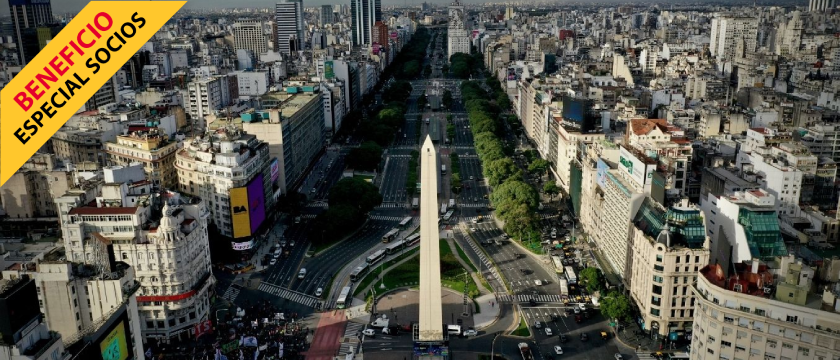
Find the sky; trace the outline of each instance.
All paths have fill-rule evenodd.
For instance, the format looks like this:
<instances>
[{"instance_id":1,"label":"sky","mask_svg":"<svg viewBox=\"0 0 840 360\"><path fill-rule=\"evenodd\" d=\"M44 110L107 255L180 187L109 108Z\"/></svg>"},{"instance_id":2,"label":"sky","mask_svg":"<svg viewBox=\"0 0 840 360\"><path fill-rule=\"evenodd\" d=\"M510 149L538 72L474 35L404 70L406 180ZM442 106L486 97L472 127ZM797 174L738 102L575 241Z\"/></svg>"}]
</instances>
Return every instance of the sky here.
<instances>
[{"instance_id":1,"label":"sky","mask_svg":"<svg viewBox=\"0 0 840 360\"><path fill-rule=\"evenodd\" d=\"M275 0L238 0L234 1L228 0L189 0L184 8L191 8L196 9L200 8L253 7L271 8L279 1ZM52 0L52 6L54 13L79 12L90 0ZM304 0L304 6L319 6L325 4L332 4L345 3L349 6L350 0ZM397 4L404 3L408 0L382 0L382 4ZM0 16L9 15L9 10L8 6L0 6ZM446 0L425 0L430 3L447 3L452 1ZM7 0L0 0L0 4L7 3ZM412 0L407 3L417 3L417 0Z\"/></svg>"}]
</instances>

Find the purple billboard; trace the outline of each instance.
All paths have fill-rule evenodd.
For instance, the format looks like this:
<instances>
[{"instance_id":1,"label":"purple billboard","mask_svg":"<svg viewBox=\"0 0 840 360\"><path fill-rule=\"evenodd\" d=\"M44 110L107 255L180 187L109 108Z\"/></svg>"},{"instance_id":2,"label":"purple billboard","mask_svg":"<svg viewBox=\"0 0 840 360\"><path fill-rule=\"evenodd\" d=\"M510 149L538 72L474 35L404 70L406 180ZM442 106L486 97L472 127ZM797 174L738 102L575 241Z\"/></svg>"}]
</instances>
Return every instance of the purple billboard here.
<instances>
[{"instance_id":1,"label":"purple billboard","mask_svg":"<svg viewBox=\"0 0 840 360\"><path fill-rule=\"evenodd\" d=\"M251 232L252 234L256 233L259 227L265 219L265 205L264 203L265 199L263 185L263 175L259 174L247 185L248 207Z\"/></svg>"}]
</instances>

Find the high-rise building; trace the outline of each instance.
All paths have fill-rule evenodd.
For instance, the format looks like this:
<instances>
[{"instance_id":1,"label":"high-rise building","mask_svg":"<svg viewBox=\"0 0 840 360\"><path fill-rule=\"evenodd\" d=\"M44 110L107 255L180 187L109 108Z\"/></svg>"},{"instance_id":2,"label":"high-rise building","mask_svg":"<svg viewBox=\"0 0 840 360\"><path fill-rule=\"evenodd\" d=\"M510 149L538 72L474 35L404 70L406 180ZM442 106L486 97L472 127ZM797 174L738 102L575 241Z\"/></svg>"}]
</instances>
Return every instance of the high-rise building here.
<instances>
[{"instance_id":1,"label":"high-rise building","mask_svg":"<svg viewBox=\"0 0 840 360\"><path fill-rule=\"evenodd\" d=\"M222 83L222 77L207 78L194 80L188 83L187 110L192 119L201 119L226 105L223 100L223 95L224 87Z\"/></svg>"},{"instance_id":2,"label":"high-rise building","mask_svg":"<svg viewBox=\"0 0 840 360\"><path fill-rule=\"evenodd\" d=\"M322 28L323 27L334 22L334 17L333 6L331 5L322 5L321 8L320 24Z\"/></svg>"},{"instance_id":3,"label":"high-rise building","mask_svg":"<svg viewBox=\"0 0 840 360\"><path fill-rule=\"evenodd\" d=\"M169 139L168 135L157 129L137 131L116 137L116 142L105 142L102 151L108 155L108 164L113 165L120 165L125 166L136 163L142 163L148 180L154 188L169 189L174 189L178 182L174 167L175 153L179 148L179 144Z\"/></svg>"},{"instance_id":4,"label":"high-rise building","mask_svg":"<svg viewBox=\"0 0 840 360\"><path fill-rule=\"evenodd\" d=\"M459 2L459 0L455 0L449 7L449 13L447 55L449 58L456 53L461 53L470 54L470 35L466 29L465 18L464 5Z\"/></svg>"},{"instance_id":5,"label":"high-rise building","mask_svg":"<svg viewBox=\"0 0 840 360\"><path fill-rule=\"evenodd\" d=\"M712 19L711 28L710 52L714 56L723 61L730 61L736 58L739 43L743 41L743 51L748 53L755 51L757 42L758 26L758 19L753 17L739 17L725 16Z\"/></svg>"},{"instance_id":6,"label":"high-rise building","mask_svg":"<svg viewBox=\"0 0 840 360\"><path fill-rule=\"evenodd\" d=\"M59 334L51 331L43 320L43 316L39 311L35 282L25 275L24 277L14 279L0 279L0 341L0 359L19 360L42 360L63 359L69 354L65 353L64 344Z\"/></svg>"},{"instance_id":7,"label":"high-rise building","mask_svg":"<svg viewBox=\"0 0 840 360\"><path fill-rule=\"evenodd\" d=\"M278 52L287 56L297 51L302 50L301 47L304 42L303 0L287 0L276 4L275 20L277 25L277 43L276 47Z\"/></svg>"},{"instance_id":8,"label":"high-rise building","mask_svg":"<svg viewBox=\"0 0 840 360\"><path fill-rule=\"evenodd\" d=\"M836 7L835 0L809 0L809 11L816 12L825 12L830 9Z\"/></svg>"},{"instance_id":9,"label":"high-rise building","mask_svg":"<svg viewBox=\"0 0 840 360\"><path fill-rule=\"evenodd\" d=\"M240 20L233 24L234 46L236 50L242 49L251 50L256 58L259 58L264 53L268 52L268 43L263 28L263 24L261 21L253 20Z\"/></svg>"},{"instance_id":10,"label":"high-rise building","mask_svg":"<svg viewBox=\"0 0 840 360\"><path fill-rule=\"evenodd\" d=\"M372 44L379 44L384 48L388 48L389 44L389 26L381 21L377 21L372 30Z\"/></svg>"},{"instance_id":11,"label":"high-rise building","mask_svg":"<svg viewBox=\"0 0 840 360\"><path fill-rule=\"evenodd\" d=\"M42 48L41 41L34 42L29 35L35 34L36 37L44 37L37 32L43 33L43 30L36 30L39 28L47 28L55 23L52 12L50 0L9 0L10 14L11 15L14 29L14 36L18 51L19 60L23 66L31 61L38 52Z\"/></svg>"},{"instance_id":12,"label":"high-rise building","mask_svg":"<svg viewBox=\"0 0 840 360\"><path fill-rule=\"evenodd\" d=\"M368 46L373 44L373 28L376 22L381 20L381 0L351 0L351 11L352 41L354 46Z\"/></svg>"}]
</instances>

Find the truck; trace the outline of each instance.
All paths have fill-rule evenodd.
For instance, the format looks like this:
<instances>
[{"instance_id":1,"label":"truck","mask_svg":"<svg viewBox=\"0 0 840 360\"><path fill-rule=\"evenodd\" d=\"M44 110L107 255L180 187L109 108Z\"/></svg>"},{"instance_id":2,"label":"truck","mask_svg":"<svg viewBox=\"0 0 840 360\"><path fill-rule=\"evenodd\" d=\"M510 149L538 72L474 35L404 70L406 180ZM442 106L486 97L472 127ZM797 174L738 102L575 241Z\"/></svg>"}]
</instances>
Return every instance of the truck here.
<instances>
[{"instance_id":1,"label":"truck","mask_svg":"<svg viewBox=\"0 0 840 360\"><path fill-rule=\"evenodd\" d=\"M442 174L446 174L446 165L441 165L441 172Z\"/></svg>"},{"instance_id":2,"label":"truck","mask_svg":"<svg viewBox=\"0 0 840 360\"><path fill-rule=\"evenodd\" d=\"M445 204L441 204L440 213L442 215L444 215L447 211L447 204L443 203Z\"/></svg>"},{"instance_id":3,"label":"truck","mask_svg":"<svg viewBox=\"0 0 840 360\"><path fill-rule=\"evenodd\" d=\"M455 199L450 199L449 202L449 207L450 209L454 209L455 207Z\"/></svg>"},{"instance_id":4,"label":"truck","mask_svg":"<svg viewBox=\"0 0 840 360\"><path fill-rule=\"evenodd\" d=\"M518 344L518 347L523 360L533 360L533 359L530 348L529 348L528 344L523 342Z\"/></svg>"},{"instance_id":5,"label":"truck","mask_svg":"<svg viewBox=\"0 0 840 360\"><path fill-rule=\"evenodd\" d=\"M390 322L387 316L383 314L382 316L376 319L371 323L371 327L378 328L386 328L388 327Z\"/></svg>"}]
</instances>

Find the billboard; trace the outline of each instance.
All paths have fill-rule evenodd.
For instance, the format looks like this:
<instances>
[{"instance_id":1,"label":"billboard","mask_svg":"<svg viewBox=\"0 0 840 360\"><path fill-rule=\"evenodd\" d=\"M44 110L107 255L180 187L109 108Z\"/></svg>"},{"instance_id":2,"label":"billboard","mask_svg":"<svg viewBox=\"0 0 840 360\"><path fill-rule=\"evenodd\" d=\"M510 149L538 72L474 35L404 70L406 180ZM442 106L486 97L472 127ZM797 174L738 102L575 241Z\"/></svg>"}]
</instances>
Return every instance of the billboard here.
<instances>
[{"instance_id":1,"label":"billboard","mask_svg":"<svg viewBox=\"0 0 840 360\"><path fill-rule=\"evenodd\" d=\"M271 163L270 164L271 178L271 182L275 184L279 177L280 168L279 167L279 162L277 158L273 158Z\"/></svg>"},{"instance_id":2,"label":"billboard","mask_svg":"<svg viewBox=\"0 0 840 360\"><path fill-rule=\"evenodd\" d=\"M597 162L597 170L596 181L597 185L603 189L605 188L606 177L607 171L611 168L603 160L599 158Z\"/></svg>"},{"instance_id":3,"label":"billboard","mask_svg":"<svg viewBox=\"0 0 840 360\"><path fill-rule=\"evenodd\" d=\"M442 343L434 343L414 342L414 352L415 356L441 356L446 357L449 355L448 346Z\"/></svg>"},{"instance_id":4,"label":"billboard","mask_svg":"<svg viewBox=\"0 0 840 360\"><path fill-rule=\"evenodd\" d=\"M231 220L233 228L233 238L239 238L246 237L251 235L250 221L249 217L247 188L243 187L233 188L230 191L230 198Z\"/></svg>"},{"instance_id":5,"label":"billboard","mask_svg":"<svg viewBox=\"0 0 840 360\"><path fill-rule=\"evenodd\" d=\"M238 251L240 251L249 250L253 248L254 244L253 240L250 240L246 242L232 242L232 246L233 250Z\"/></svg>"},{"instance_id":6,"label":"billboard","mask_svg":"<svg viewBox=\"0 0 840 360\"><path fill-rule=\"evenodd\" d=\"M585 101L582 99L577 99L570 97L563 97L563 105L562 116L564 120L573 122L577 123L581 123L584 121L585 111Z\"/></svg>"},{"instance_id":7,"label":"billboard","mask_svg":"<svg viewBox=\"0 0 840 360\"><path fill-rule=\"evenodd\" d=\"M258 174L247 187L248 199L248 210L250 222L250 230L253 234L256 232L265 219L265 196L263 184L263 174Z\"/></svg>"},{"instance_id":8,"label":"billboard","mask_svg":"<svg viewBox=\"0 0 840 360\"><path fill-rule=\"evenodd\" d=\"M393 39L397 39L398 37L398 33L396 31L392 31L390 34L390 37Z\"/></svg>"},{"instance_id":9,"label":"billboard","mask_svg":"<svg viewBox=\"0 0 840 360\"><path fill-rule=\"evenodd\" d=\"M126 338L126 330L123 322L119 322L117 326L100 342L101 355L103 360L124 360L128 358L130 354L129 351Z\"/></svg>"},{"instance_id":10,"label":"billboard","mask_svg":"<svg viewBox=\"0 0 840 360\"><path fill-rule=\"evenodd\" d=\"M655 168L655 164L645 164L636 156L629 151L623 146L620 149L619 169L623 172L629 175L632 180L637 183L637 186L644 187L646 183L651 181Z\"/></svg>"},{"instance_id":11,"label":"billboard","mask_svg":"<svg viewBox=\"0 0 840 360\"><path fill-rule=\"evenodd\" d=\"M324 70L325 78L327 79L331 79L335 78L334 69L334 65L333 61L325 61L324 66Z\"/></svg>"}]
</instances>

